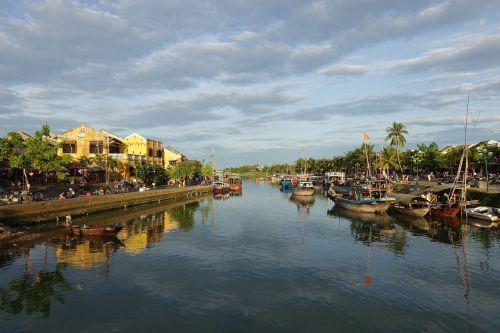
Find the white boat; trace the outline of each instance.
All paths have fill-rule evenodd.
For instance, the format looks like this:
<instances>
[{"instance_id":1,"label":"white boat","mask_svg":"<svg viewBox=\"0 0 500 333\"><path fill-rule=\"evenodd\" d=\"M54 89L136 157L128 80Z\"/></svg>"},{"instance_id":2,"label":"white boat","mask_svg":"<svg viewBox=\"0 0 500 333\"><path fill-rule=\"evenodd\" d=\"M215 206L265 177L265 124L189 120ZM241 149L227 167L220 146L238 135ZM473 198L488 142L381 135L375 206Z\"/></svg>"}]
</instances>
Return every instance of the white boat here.
<instances>
[{"instance_id":1,"label":"white boat","mask_svg":"<svg viewBox=\"0 0 500 333\"><path fill-rule=\"evenodd\" d=\"M478 207L465 209L468 216L473 218L490 221L494 222L499 220L499 213L500 213L498 208L489 207L483 206Z\"/></svg>"},{"instance_id":2,"label":"white boat","mask_svg":"<svg viewBox=\"0 0 500 333\"><path fill-rule=\"evenodd\" d=\"M297 196L311 196L314 194L315 190L315 188L311 182L300 182L298 186L297 187L293 189L292 195Z\"/></svg>"}]
</instances>

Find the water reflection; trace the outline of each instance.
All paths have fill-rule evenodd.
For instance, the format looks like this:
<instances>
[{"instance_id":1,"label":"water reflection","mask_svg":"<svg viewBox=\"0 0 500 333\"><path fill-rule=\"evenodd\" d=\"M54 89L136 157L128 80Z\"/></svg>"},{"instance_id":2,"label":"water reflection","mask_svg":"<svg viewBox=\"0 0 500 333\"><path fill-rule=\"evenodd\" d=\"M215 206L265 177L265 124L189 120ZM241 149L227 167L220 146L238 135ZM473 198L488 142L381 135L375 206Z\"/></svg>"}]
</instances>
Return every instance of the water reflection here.
<instances>
[{"instance_id":1,"label":"water reflection","mask_svg":"<svg viewBox=\"0 0 500 333\"><path fill-rule=\"evenodd\" d=\"M71 290L71 285L64 276L63 272L66 268L65 263L57 263L53 269L47 268L47 247L44 253L45 258L40 259L41 267L37 267L30 256L30 249L21 249L24 262L24 270L18 278L11 280L5 288L0 288L0 310L12 316L23 312L28 315L35 314L41 314L43 318L50 316L51 302L56 301L60 303L64 303L63 291Z\"/></svg>"},{"instance_id":2,"label":"water reflection","mask_svg":"<svg viewBox=\"0 0 500 333\"><path fill-rule=\"evenodd\" d=\"M299 216L304 217L304 218L309 217L311 208L314 204L315 200L314 196L297 196L291 195L289 200L295 204L297 208L297 212Z\"/></svg>"},{"instance_id":3,"label":"water reflection","mask_svg":"<svg viewBox=\"0 0 500 333\"><path fill-rule=\"evenodd\" d=\"M366 243L373 241L381 241L385 242L396 233L393 217L387 214L373 214L359 213L337 207L334 207L327 211L328 215L347 219L351 221L351 229L354 238L363 242Z\"/></svg>"},{"instance_id":4,"label":"water reflection","mask_svg":"<svg viewBox=\"0 0 500 333\"><path fill-rule=\"evenodd\" d=\"M71 265L73 267L79 269L88 269L94 266L103 263L107 265L106 273L110 271L108 266L110 258L112 252L115 252L124 245L116 236L88 236L74 237L70 235L67 235L60 244L56 243L53 244L58 263Z\"/></svg>"}]
</instances>

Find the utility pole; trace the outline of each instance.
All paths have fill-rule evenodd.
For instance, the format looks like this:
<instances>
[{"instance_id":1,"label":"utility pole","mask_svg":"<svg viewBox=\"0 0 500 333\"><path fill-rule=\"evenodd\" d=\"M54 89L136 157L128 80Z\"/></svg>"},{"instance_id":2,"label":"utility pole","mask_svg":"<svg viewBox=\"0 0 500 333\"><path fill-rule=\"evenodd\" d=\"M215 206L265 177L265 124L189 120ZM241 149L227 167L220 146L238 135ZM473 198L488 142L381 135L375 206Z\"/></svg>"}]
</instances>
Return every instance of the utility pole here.
<instances>
[{"instance_id":1,"label":"utility pole","mask_svg":"<svg viewBox=\"0 0 500 333\"><path fill-rule=\"evenodd\" d=\"M211 153L210 157L211 155L212 172L213 180L215 179L215 149L213 144L212 147Z\"/></svg>"}]
</instances>

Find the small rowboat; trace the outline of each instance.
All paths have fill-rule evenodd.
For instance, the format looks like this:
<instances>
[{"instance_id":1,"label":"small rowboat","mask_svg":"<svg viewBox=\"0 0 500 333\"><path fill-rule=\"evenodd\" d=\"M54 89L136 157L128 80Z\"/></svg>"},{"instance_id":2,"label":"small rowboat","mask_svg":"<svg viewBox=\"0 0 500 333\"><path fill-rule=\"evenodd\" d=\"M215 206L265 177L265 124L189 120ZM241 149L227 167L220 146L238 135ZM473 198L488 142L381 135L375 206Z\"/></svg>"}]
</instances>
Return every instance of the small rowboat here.
<instances>
[{"instance_id":1,"label":"small rowboat","mask_svg":"<svg viewBox=\"0 0 500 333\"><path fill-rule=\"evenodd\" d=\"M122 226L84 226L74 225L66 228L71 232L76 235L101 236L108 235L114 235L120 231L124 227Z\"/></svg>"}]
</instances>

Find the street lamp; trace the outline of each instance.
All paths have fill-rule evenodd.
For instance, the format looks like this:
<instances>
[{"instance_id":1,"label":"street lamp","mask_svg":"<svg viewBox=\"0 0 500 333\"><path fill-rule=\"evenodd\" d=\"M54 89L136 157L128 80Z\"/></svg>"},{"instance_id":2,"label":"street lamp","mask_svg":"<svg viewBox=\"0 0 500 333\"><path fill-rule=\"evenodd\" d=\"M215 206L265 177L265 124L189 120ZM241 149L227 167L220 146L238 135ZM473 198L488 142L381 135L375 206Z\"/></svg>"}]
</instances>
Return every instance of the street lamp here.
<instances>
[{"instance_id":1,"label":"street lamp","mask_svg":"<svg viewBox=\"0 0 500 333\"><path fill-rule=\"evenodd\" d=\"M483 150L479 149L479 158L484 158L485 163L486 181L487 189L487 193L489 190L489 182L488 163L488 159L489 159L493 156L493 152L488 151L487 148L485 148L481 149Z\"/></svg>"},{"instance_id":2,"label":"street lamp","mask_svg":"<svg viewBox=\"0 0 500 333\"><path fill-rule=\"evenodd\" d=\"M419 173L419 164L422 160L418 155L420 155L419 153L416 157L415 155L412 159L413 161L416 165L416 175L418 179Z\"/></svg>"}]
</instances>

